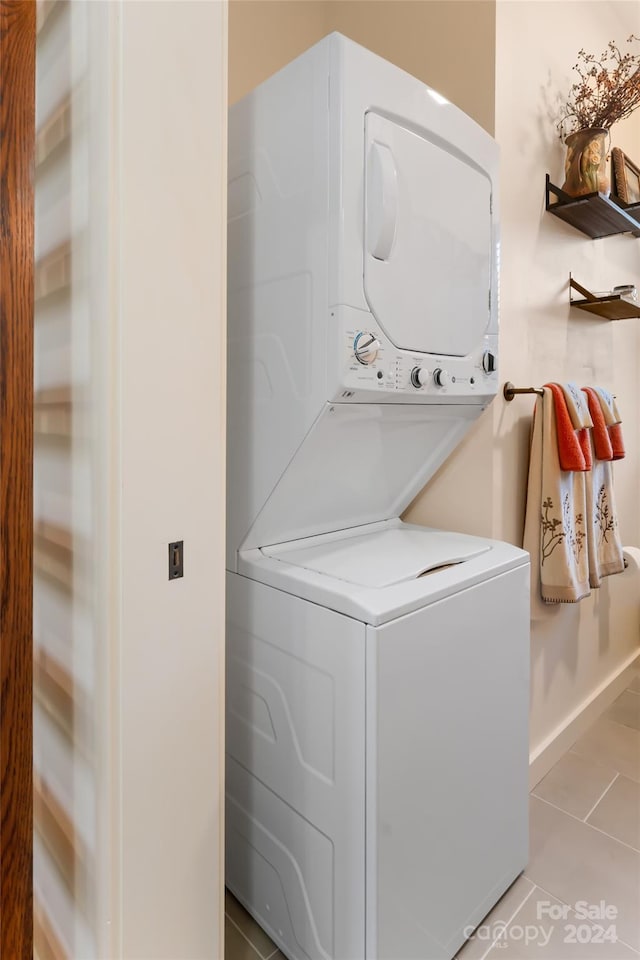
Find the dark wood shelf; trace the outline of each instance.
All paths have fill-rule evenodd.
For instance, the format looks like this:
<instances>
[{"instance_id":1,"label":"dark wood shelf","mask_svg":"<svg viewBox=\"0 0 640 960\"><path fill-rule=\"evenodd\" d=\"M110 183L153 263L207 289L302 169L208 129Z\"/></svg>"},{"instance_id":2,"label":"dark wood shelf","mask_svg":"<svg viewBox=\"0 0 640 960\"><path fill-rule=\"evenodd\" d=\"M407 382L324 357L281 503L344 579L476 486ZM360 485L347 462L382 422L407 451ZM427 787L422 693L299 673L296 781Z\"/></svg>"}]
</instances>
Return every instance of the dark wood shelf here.
<instances>
[{"instance_id":1,"label":"dark wood shelf","mask_svg":"<svg viewBox=\"0 0 640 960\"><path fill-rule=\"evenodd\" d=\"M578 197L571 197L551 182L548 173L546 179L546 210L593 239L625 233L630 233L636 237L640 237L640 204L625 205L618 199L614 199L601 193L593 193ZM551 195L557 198L554 202Z\"/></svg>"},{"instance_id":2,"label":"dark wood shelf","mask_svg":"<svg viewBox=\"0 0 640 960\"><path fill-rule=\"evenodd\" d=\"M597 297L570 276L569 281L570 305L611 321L634 318L640 318L640 303L626 299L621 295L612 294L605 297ZM573 288L583 295L584 299L572 299L571 294Z\"/></svg>"},{"instance_id":3,"label":"dark wood shelf","mask_svg":"<svg viewBox=\"0 0 640 960\"><path fill-rule=\"evenodd\" d=\"M611 200L624 211L636 220L640 221L640 202L637 202L629 204L613 193L611 195Z\"/></svg>"}]
</instances>

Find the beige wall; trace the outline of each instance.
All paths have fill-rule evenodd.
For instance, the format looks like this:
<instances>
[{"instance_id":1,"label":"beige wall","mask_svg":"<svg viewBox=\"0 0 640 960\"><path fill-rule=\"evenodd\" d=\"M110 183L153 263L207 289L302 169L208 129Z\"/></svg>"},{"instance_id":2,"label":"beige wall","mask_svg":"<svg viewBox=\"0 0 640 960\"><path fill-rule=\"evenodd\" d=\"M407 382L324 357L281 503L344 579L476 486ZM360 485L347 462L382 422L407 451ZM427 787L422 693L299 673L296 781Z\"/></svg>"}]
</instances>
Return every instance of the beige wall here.
<instances>
[{"instance_id":1,"label":"beige wall","mask_svg":"<svg viewBox=\"0 0 640 960\"><path fill-rule=\"evenodd\" d=\"M336 29L433 86L492 133L494 124L494 100L493 89L495 34L495 0L309 0L231 0L229 7L229 99L232 104L267 77L325 35Z\"/></svg>"},{"instance_id":2,"label":"beige wall","mask_svg":"<svg viewBox=\"0 0 640 960\"><path fill-rule=\"evenodd\" d=\"M494 127L494 103L495 3L491 0L386 0L329 0L329 29L339 31L432 86L475 119L491 133Z\"/></svg>"},{"instance_id":3,"label":"beige wall","mask_svg":"<svg viewBox=\"0 0 640 960\"><path fill-rule=\"evenodd\" d=\"M232 0L229 4L229 39L228 78L229 104L235 102L272 74L331 31L327 26L327 0Z\"/></svg>"},{"instance_id":4,"label":"beige wall","mask_svg":"<svg viewBox=\"0 0 640 960\"><path fill-rule=\"evenodd\" d=\"M625 235L592 241L544 211L544 175L548 170L554 183L562 184L564 151L553 129L560 96L568 92L578 49L600 52L609 39L625 40L640 21L640 2L554 2L552 31L539 2L498 2L497 9L496 80L496 135L502 150L502 249L500 357L501 379L524 385L567 380L606 386L617 394L624 419L627 459L616 464L614 471L623 542L640 544L638 414L640 407L640 323L636 320L603 322L568 306L568 272L594 290L633 280L640 285L640 241ZM532 623L531 747L534 756L565 729L575 714L588 707L603 683L617 674L638 644L639 618L637 607L633 624L616 614L621 605L620 577L614 578L581 604L551 607L544 620ZM522 535L529 429L533 398L521 397L508 404L498 397L491 409L491 467L493 535L518 543ZM640 157L640 110L629 121L613 128L613 141L633 157ZM459 477L467 465L455 456L448 468ZM467 503L476 500L471 489Z\"/></svg>"}]
</instances>

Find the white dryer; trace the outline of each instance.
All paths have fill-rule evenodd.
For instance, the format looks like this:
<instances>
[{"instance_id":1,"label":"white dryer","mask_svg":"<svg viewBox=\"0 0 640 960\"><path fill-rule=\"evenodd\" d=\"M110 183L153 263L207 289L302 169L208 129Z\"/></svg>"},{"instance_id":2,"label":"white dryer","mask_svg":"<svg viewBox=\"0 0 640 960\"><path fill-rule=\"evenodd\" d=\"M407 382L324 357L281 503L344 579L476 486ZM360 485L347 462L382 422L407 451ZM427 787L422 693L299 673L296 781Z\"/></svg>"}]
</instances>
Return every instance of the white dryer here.
<instances>
[{"instance_id":1,"label":"white dryer","mask_svg":"<svg viewBox=\"0 0 640 960\"><path fill-rule=\"evenodd\" d=\"M227 885L292 960L335 958L339 960L448 960L526 864L527 846L529 555L509 544L404 524L398 517L497 392L498 231L496 143L475 123L425 85L337 34L331 34L231 109L229 120L229 257L227 704Z\"/></svg>"}]
</instances>

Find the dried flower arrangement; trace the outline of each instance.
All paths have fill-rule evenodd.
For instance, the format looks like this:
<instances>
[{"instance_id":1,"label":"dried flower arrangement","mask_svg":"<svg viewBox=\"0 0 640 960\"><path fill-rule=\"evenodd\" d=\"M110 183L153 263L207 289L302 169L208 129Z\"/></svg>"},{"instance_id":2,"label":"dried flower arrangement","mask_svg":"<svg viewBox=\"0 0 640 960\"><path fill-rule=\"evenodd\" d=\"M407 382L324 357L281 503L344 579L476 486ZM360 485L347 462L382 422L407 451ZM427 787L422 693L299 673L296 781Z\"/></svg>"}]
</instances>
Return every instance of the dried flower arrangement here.
<instances>
[{"instance_id":1,"label":"dried flower arrangement","mask_svg":"<svg viewBox=\"0 0 640 960\"><path fill-rule=\"evenodd\" d=\"M573 67L580 79L572 85L568 99L558 124L558 128L561 139L573 132L587 128L603 128L609 131L613 124L627 117L640 106L640 50L623 54L614 42L610 40L605 51L599 58L582 50L578 54L578 63ZM626 42L631 44L640 40L632 34Z\"/></svg>"}]
</instances>

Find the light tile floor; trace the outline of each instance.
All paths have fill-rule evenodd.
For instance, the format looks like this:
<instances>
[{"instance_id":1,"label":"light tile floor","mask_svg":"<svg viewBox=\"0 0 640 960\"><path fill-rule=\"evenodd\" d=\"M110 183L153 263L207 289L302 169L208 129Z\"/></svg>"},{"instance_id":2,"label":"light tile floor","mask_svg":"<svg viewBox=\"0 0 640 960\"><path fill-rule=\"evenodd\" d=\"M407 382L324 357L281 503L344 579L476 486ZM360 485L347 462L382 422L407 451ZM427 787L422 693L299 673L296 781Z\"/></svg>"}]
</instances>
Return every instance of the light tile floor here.
<instances>
[{"instance_id":1,"label":"light tile floor","mask_svg":"<svg viewBox=\"0 0 640 960\"><path fill-rule=\"evenodd\" d=\"M530 794L530 860L525 872L509 889L458 955L458 960L612 960L636 960L640 955L640 671L628 688L559 761ZM226 893L225 960L285 960L281 952L230 893ZM580 913L580 901L617 911L614 919L590 920Z\"/></svg>"}]
</instances>

